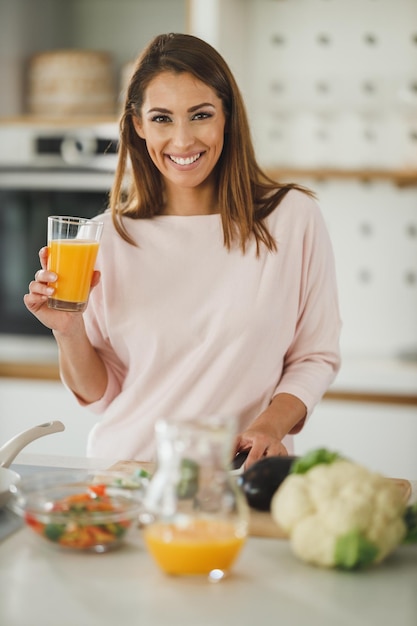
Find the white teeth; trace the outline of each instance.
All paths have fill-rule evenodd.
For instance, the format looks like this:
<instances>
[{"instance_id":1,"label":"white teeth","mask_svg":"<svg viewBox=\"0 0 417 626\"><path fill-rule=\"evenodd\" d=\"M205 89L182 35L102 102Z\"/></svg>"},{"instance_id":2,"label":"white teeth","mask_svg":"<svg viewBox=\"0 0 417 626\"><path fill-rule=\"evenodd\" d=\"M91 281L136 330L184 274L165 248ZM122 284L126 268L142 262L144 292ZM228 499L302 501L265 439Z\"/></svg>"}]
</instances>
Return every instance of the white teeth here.
<instances>
[{"instance_id":1,"label":"white teeth","mask_svg":"<svg viewBox=\"0 0 417 626\"><path fill-rule=\"evenodd\" d=\"M200 152L192 157L183 158L179 157L175 157L171 155L170 154L170 159L174 162L179 165L189 165L191 164L200 158L201 154Z\"/></svg>"}]
</instances>

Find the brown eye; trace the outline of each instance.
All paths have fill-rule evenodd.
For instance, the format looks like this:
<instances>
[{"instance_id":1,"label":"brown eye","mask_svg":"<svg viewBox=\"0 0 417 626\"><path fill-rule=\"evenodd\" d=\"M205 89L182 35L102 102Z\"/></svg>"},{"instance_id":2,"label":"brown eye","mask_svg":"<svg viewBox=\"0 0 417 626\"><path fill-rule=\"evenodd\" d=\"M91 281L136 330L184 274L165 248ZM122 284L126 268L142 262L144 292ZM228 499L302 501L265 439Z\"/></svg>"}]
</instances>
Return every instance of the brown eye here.
<instances>
[{"instance_id":1,"label":"brown eye","mask_svg":"<svg viewBox=\"0 0 417 626\"><path fill-rule=\"evenodd\" d=\"M193 117L193 119L199 120L200 119L204 119L211 118L212 116L212 114L208 112L197 112Z\"/></svg>"},{"instance_id":2,"label":"brown eye","mask_svg":"<svg viewBox=\"0 0 417 626\"><path fill-rule=\"evenodd\" d=\"M154 116L151 119L152 122L161 123L169 122L172 120L166 115L159 114Z\"/></svg>"}]
</instances>

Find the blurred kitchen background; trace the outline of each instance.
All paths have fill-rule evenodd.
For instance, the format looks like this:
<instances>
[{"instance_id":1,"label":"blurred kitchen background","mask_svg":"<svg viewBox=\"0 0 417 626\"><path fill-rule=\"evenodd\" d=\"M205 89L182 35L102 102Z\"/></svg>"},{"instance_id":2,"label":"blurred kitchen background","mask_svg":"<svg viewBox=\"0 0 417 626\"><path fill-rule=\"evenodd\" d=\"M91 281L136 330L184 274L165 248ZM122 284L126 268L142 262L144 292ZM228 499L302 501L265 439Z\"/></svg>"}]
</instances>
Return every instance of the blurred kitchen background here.
<instances>
[{"instance_id":1,"label":"blurred kitchen background","mask_svg":"<svg viewBox=\"0 0 417 626\"><path fill-rule=\"evenodd\" d=\"M64 421L67 432L33 442L27 452L84 456L86 435L96 418L80 408L58 380L54 340L25 311L21 300L37 266L37 251L46 236L46 215L52 212L86 214L104 206L116 159L117 120L133 59L156 33L172 31L191 32L210 42L223 54L234 71L246 101L258 156L265 169L279 179L301 182L316 190L334 245L344 326L342 338L343 365L339 376L296 441L296 454L317 446L330 447L391 476L417 479L417 1L411 0L0 0L0 444L23 429L54 418Z\"/></svg>"}]
</instances>

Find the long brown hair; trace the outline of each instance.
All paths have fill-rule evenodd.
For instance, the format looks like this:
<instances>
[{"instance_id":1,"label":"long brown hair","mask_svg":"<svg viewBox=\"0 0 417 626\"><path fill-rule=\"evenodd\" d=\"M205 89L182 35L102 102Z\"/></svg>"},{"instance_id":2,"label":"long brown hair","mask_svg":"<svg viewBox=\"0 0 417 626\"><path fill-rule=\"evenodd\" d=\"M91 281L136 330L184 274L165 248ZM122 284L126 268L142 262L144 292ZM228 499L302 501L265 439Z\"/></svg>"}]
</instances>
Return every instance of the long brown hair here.
<instances>
[{"instance_id":1,"label":"long brown hair","mask_svg":"<svg viewBox=\"0 0 417 626\"><path fill-rule=\"evenodd\" d=\"M245 107L237 84L230 69L220 54L208 43L192 35L170 33L156 36L139 57L127 91L124 109L120 123L119 157L114 184L110 194L110 205L115 228L126 241L133 243L123 221L123 216L134 218L149 218L162 213L164 198L163 178L149 156L145 141L136 134L132 117L140 117L146 89L152 79L162 72L189 73L213 89L222 102L226 120L226 128L223 150L215 169L225 246L230 249L233 242L237 241L244 252L250 238L254 236L258 253L261 242L270 250L276 250L276 244L264 221L291 188L301 189L312 195L309 191L296 184L280 184L268 177L257 164ZM128 160L131 168L129 183L126 189L126 175Z\"/></svg>"}]
</instances>

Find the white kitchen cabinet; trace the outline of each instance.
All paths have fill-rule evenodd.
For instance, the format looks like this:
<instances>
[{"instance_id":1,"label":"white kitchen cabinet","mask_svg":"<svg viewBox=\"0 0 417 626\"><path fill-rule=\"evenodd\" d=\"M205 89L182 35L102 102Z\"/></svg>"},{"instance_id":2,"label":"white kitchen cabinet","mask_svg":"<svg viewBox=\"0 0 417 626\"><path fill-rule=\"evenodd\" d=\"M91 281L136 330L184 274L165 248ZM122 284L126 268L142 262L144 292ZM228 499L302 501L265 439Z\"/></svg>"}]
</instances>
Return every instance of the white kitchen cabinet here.
<instances>
[{"instance_id":1,"label":"white kitchen cabinet","mask_svg":"<svg viewBox=\"0 0 417 626\"><path fill-rule=\"evenodd\" d=\"M0 378L0 446L20 432L39 424L53 420L61 420L67 429L63 432L45 436L31 443L23 450L28 453L57 455L78 457L85 456L87 436L89 431L97 420L97 416L80 407L65 387L58 381L31 380L8 378Z\"/></svg>"},{"instance_id":2,"label":"white kitchen cabinet","mask_svg":"<svg viewBox=\"0 0 417 626\"><path fill-rule=\"evenodd\" d=\"M295 454L302 454L313 449L323 447L337 451L351 459L363 464L371 469L392 477L405 478L411 480L417 479L417 456L416 452L417 432L417 406L381 403L345 402L325 399L316 408L303 430L295 438Z\"/></svg>"}]
</instances>

